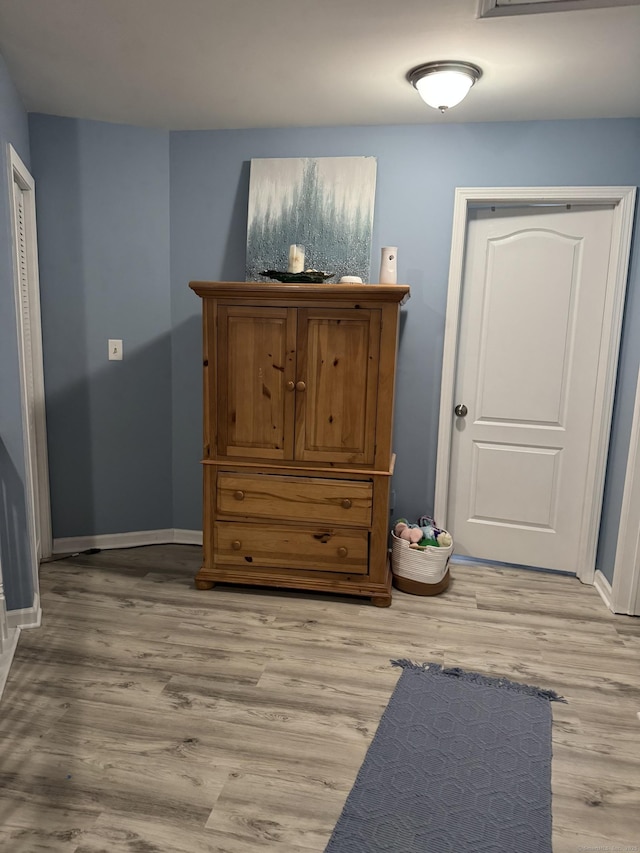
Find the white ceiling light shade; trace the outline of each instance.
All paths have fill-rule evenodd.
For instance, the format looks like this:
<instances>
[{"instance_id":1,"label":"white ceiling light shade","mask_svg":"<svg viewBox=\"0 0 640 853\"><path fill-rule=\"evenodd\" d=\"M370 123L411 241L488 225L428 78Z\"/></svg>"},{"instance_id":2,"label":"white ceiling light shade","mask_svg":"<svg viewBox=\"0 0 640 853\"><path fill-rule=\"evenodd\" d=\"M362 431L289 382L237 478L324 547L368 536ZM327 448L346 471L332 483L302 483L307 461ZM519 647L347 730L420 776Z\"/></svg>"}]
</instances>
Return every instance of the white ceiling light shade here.
<instances>
[{"instance_id":1,"label":"white ceiling light shade","mask_svg":"<svg viewBox=\"0 0 640 853\"><path fill-rule=\"evenodd\" d=\"M470 63L457 61L438 61L424 64L416 67L408 72L407 79L415 87L422 98L428 105L443 112L461 102L475 83L483 75L480 68Z\"/></svg>"}]
</instances>

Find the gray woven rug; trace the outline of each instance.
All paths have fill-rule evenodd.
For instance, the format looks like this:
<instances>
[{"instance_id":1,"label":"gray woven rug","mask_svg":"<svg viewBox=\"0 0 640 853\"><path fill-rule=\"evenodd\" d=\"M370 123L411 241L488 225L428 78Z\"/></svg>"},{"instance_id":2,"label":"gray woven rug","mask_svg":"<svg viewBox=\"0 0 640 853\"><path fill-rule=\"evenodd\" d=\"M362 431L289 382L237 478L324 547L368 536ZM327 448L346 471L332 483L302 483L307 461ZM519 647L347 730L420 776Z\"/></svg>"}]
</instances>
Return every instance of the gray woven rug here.
<instances>
[{"instance_id":1,"label":"gray woven rug","mask_svg":"<svg viewBox=\"0 0 640 853\"><path fill-rule=\"evenodd\" d=\"M554 692L433 664L417 665L407 661L391 661L404 668L328 845L325 853L514 853L551 853L551 701L564 701Z\"/></svg>"}]
</instances>

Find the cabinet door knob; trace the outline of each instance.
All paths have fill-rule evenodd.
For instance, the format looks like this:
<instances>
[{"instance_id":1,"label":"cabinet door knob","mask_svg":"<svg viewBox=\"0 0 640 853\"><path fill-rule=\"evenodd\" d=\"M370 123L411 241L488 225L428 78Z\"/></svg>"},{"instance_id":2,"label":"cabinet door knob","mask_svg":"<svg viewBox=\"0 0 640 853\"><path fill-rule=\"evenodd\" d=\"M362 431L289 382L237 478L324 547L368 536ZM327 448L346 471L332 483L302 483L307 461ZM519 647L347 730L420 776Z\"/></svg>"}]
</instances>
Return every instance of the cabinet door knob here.
<instances>
[{"instance_id":1,"label":"cabinet door knob","mask_svg":"<svg viewBox=\"0 0 640 853\"><path fill-rule=\"evenodd\" d=\"M240 540L236 540L232 542L232 549L236 550L240 550L242 546L242 544Z\"/></svg>"},{"instance_id":2,"label":"cabinet door knob","mask_svg":"<svg viewBox=\"0 0 640 853\"><path fill-rule=\"evenodd\" d=\"M345 547L339 547L337 552L339 557L346 557L348 553L348 549Z\"/></svg>"},{"instance_id":3,"label":"cabinet door knob","mask_svg":"<svg viewBox=\"0 0 640 853\"><path fill-rule=\"evenodd\" d=\"M295 383L291 380L290 380L286 382L286 387L288 391L293 391L295 387Z\"/></svg>"},{"instance_id":4,"label":"cabinet door knob","mask_svg":"<svg viewBox=\"0 0 640 853\"><path fill-rule=\"evenodd\" d=\"M238 490L234 492L234 498L239 501L245 500L244 499L245 495L244 491L240 490Z\"/></svg>"},{"instance_id":5,"label":"cabinet door knob","mask_svg":"<svg viewBox=\"0 0 640 853\"><path fill-rule=\"evenodd\" d=\"M352 504L351 500L346 498L342 500L341 504L343 508L347 509L351 508Z\"/></svg>"},{"instance_id":6,"label":"cabinet door knob","mask_svg":"<svg viewBox=\"0 0 640 853\"><path fill-rule=\"evenodd\" d=\"M295 386L297 391L304 392L306 389L306 383L303 381L298 381Z\"/></svg>"}]
</instances>

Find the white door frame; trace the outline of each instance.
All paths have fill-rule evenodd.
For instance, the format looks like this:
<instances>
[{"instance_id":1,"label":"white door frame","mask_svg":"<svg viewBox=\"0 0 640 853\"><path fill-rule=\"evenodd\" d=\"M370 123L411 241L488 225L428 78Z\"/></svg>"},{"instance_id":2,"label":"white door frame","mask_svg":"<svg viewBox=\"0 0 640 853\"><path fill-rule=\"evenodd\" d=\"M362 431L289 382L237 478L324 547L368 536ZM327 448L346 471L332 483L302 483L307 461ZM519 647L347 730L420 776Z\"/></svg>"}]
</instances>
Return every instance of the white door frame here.
<instances>
[{"instance_id":1,"label":"white door frame","mask_svg":"<svg viewBox=\"0 0 640 853\"><path fill-rule=\"evenodd\" d=\"M625 479L611 593L608 603L614 613L640 616L639 600L640 578L640 471L638 467L640 463L640 373L639 371L636 393L628 458Z\"/></svg>"},{"instance_id":2,"label":"white door frame","mask_svg":"<svg viewBox=\"0 0 640 853\"><path fill-rule=\"evenodd\" d=\"M596 387L596 418L590 447L584 508L581 529L578 578L585 583L594 583L595 560L603 493L625 293L627 279L636 191L634 187L513 187L509 188L456 188L455 199L443 356L434 509L434 516L442 526L447 527L447 514L454 398L461 302L468 216L471 208L490 205L577 204L614 204L610 267L603 327L605 331Z\"/></svg>"},{"instance_id":3,"label":"white door frame","mask_svg":"<svg viewBox=\"0 0 640 853\"><path fill-rule=\"evenodd\" d=\"M38 503L39 531L42 560L52 555L52 539L44 384L44 379L35 204L35 187L33 178L13 147L8 143L8 162L12 236L14 247L13 257L15 298L22 410L23 443L25 454L25 487L34 597L34 605L39 601L39 562L36 550L36 499ZM27 263L29 320L31 351L27 351L23 319L20 268L17 240L18 229L13 198L15 182L24 193L25 230L27 237ZM28 423L28 391L26 365L27 359L31 359L33 374L34 412L36 443L35 454L33 451Z\"/></svg>"},{"instance_id":4,"label":"white door frame","mask_svg":"<svg viewBox=\"0 0 640 853\"><path fill-rule=\"evenodd\" d=\"M6 606L6 601L4 591L2 569L1 560L0 562L0 660L2 660L3 653L8 640L9 631L8 626Z\"/></svg>"}]
</instances>

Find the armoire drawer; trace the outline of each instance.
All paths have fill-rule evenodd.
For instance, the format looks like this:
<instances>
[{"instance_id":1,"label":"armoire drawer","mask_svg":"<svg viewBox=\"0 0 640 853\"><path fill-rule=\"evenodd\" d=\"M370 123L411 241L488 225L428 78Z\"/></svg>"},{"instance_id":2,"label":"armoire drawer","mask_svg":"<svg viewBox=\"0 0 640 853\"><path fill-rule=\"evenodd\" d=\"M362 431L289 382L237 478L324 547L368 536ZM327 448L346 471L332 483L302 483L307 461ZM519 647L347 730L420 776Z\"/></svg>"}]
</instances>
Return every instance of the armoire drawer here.
<instances>
[{"instance_id":1,"label":"armoire drawer","mask_svg":"<svg viewBox=\"0 0 640 853\"><path fill-rule=\"evenodd\" d=\"M372 505L372 483L364 481L232 472L219 472L217 479L216 505L218 513L229 515L240 515L260 519L289 520L363 527L371 525Z\"/></svg>"},{"instance_id":2,"label":"armoire drawer","mask_svg":"<svg viewBox=\"0 0 640 853\"><path fill-rule=\"evenodd\" d=\"M306 528L288 527L284 525L264 525L236 522L216 522L214 526L214 563L230 566L277 568L288 568L356 574L366 574L368 570L368 531L359 529L310 527Z\"/></svg>"}]
</instances>

